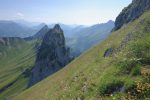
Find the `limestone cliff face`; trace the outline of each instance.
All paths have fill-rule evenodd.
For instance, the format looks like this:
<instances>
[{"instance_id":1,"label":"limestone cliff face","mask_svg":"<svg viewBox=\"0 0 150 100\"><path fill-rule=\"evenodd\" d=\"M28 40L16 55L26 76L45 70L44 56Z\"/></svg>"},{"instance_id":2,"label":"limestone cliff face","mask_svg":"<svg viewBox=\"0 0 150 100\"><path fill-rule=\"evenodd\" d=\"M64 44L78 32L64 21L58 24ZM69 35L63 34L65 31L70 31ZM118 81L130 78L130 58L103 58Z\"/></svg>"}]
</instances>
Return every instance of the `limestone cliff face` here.
<instances>
[{"instance_id":1,"label":"limestone cliff face","mask_svg":"<svg viewBox=\"0 0 150 100\"><path fill-rule=\"evenodd\" d=\"M53 29L51 29L46 33L44 37L41 45L39 51L38 51L36 60L35 65L32 70L32 74L30 79L29 86L31 86L40 81L46 77L54 73L65 66L67 64L70 62L69 51L69 50L65 45L65 40L63 32L59 25L55 25Z\"/></svg>"},{"instance_id":2,"label":"limestone cliff face","mask_svg":"<svg viewBox=\"0 0 150 100\"><path fill-rule=\"evenodd\" d=\"M133 0L131 4L122 11L116 19L115 23L115 27L114 30L118 30L119 29L125 24L137 18L144 13L145 10L150 9L150 0Z\"/></svg>"}]
</instances>

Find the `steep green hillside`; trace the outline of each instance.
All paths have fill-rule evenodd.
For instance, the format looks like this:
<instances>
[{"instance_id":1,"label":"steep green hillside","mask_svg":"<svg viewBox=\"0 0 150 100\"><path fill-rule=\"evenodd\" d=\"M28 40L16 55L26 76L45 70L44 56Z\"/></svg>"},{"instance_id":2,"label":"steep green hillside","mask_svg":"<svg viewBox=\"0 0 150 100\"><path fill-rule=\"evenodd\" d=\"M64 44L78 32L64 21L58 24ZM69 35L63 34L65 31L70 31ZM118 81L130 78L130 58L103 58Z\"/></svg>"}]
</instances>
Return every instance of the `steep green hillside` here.
<instances>
[{"instance_id":1,"label":"steep green hillside","mask_svg":"<svg viewBox=\"0 0 150 100\"><path fill-rule=\"evenodd\" d=\"M11 98L11 96L15 96L16 95L25 89L27 86L29 71L33 65L34 64L35 56L35 51L34 47L35 41L27 42L23 40L19 39L20 40L14 39L11 42L9 39L10 44L6 45L0 44L0 99L3 100L5 98Z\"/></svg>"},{"instance_id":2,"label":"steep green hillside","mask_svg":"<svg viewBox=\"0 0 150 100\"><path fill-rule=\"evenodd\" d=\"M132 99L139 98L139 100L150 98L150 82L149 78L150 72L150 11L147 11L139 18L131 22L124 26L119 30L112 33L105 41L91 49L77 58L63 69L22 93L18 96L13 99L18 100L85 100L98 100L104 98L118 100L119 97L124 100L128 98ZM107 54L109 53L105 50L110 51L108 57L104 57L104 53ZM110 49L107 48L112 48Z\"/></svg>"}]
</instances>

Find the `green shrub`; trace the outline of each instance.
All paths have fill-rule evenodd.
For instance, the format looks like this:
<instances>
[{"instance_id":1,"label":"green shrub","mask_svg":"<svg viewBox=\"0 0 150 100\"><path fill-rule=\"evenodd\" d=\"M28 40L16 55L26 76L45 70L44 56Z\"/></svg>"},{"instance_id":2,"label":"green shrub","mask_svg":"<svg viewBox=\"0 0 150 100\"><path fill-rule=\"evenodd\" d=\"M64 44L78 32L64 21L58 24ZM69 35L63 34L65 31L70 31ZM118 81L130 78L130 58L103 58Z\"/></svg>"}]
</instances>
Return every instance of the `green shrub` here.
<instances>
[{"instance_id":1,"label":"green shrub","mask_svg":"<svg viewBox=\"0 0 150 100\"><path fill-rule=\"evenodd\" d=\"M136 60L128 59L122 61L120 61L119 64L121 72L122 73L129 74L131 72L132 68L136 67L138 63Z\"/></svg>"},{"instance_id":2,"label":"green shrub","mask_svg":"<svg viewBox=\"0 0 150 100\"><path fill-rule=\"evenodd\" d=\"M145 19L144 24L145 24L144 31L145 33L146 31L146 33L150 31L150 20L149 19Z\"/></svg>"},{"instance_id":3,"label":"green shrub","mask_svg":"<svg viewBox=\"0 0 150 100\"><path fill-rule=\"evenodd\" d=\"M135 90L136 86L136 84L137 83L133 82L129 84L126 84L125 87L125 92L128 93L129 92L133 93L137 90Z\"/></svg>"},{"instance_id":4,"label":"green shrub","mask_svg":"<svg viewBox=\"0 0 150 100\"><path fill-rule=\"evenodd\" d=\"M135 57L137 61L141 63L141 64L148 65L150 64L150 36L145 37L144 39L140 39L130 44L129 49L129 51L131 51L128 55Z\"/></svg>"},{"instance_id":5,"label":"green shrub","mask_svg":"<svg viewBox=\"0 0 150 100\"><path fill-rule=\"evenodd\" d=\"M101 85L99 88L100 95L104 95L111 94L115 92L119 92L122 87L123 87L124 83L122 81L116 80L112 80L112 81L107 83L106 81L106 83Z\"/></svg>"},{"instance_id":6,"label":"green shrub","mask_svg":"<svg viewBox=\"0 0 150 100\"><path fill-rule=\"evenodd\" d=\"M147 36L143 37L145 38L139 39L135 41L130 42L128 46L127 47L127 52L128 50L127 54L122 58L126 58L121 60L119 59L118 59L119 61L118 66L120 66L121 72L122 73L123 73L127 74L132 73L132 75L139 75L140 73L140 68L137 66L141 65L144 66L142 65L146 66L144 65L150 65L150 36L145 35Z\"/></svg>"},{"instance_id":7,"label":"green shrub","mask_svg":"<svg viewBox=\"0 0 150 100\"><path fill-rule=\"evenodd\" d=\"M133 68L131 72L132 75L134 76L141 75L141 67L139 66L137 66Z\"/></svg>"}]
</instances>

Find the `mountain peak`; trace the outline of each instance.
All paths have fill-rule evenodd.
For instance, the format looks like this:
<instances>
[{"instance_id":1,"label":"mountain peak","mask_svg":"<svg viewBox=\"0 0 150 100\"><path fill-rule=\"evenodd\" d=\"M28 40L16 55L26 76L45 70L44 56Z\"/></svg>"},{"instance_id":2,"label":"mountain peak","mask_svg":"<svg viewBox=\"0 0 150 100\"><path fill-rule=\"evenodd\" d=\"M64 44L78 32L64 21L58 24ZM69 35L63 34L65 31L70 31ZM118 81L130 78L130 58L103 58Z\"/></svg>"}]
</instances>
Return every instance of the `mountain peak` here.
<instances>
[{"instance_id":1,"label":"mountain peak","mask_svg":"<svg viewBox=\"0 0 150 100\"><path fill-rule=\"evenodd\" d=\"M54 28L59 29L60 27L60 25L59 24L55 24Z\"/></svg>"},{"instance_id":2,"label":"mountain peak","mask_svg":"<svg viewBox=\"0 0 150 100\"><path fill-rule=\"evenodd\" d=\"M56 24L53 29L54 31L55 29L58 33L62 33L63 32L59 24Z\"/></svg>"},{"instance_id":3,"label":"mountain peak","mask_svg":"<svg viewBox=\"0 0 150 100\"><path fill-rule=\"evenodd\" d=\"M49 27L45 24L41 29L46 28L47 28Z\"/></svg>"}]
</instances>

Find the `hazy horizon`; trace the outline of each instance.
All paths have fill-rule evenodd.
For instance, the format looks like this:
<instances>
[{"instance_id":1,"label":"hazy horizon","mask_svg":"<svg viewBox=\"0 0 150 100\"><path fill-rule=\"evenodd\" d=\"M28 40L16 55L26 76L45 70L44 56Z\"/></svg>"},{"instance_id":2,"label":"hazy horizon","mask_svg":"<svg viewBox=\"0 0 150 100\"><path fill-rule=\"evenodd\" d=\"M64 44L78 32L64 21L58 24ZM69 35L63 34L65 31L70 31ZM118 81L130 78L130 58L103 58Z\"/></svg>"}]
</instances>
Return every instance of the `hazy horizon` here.
<instances>
[{"instance_id":1,"label":"hazy horizon","mask_svg":"<svg viewBox=\"0 0 150 100\"><path fill-rule=\"evenodd\" d=\"M62 1L54 0L11 0L13 1L7 0L0 0L1 1L0 6L0 20L23 20L31 22L42 22L47 24L50 23L60 23L72 25L72 24L83 25L91 25L99 23L103 23L108 21L111 20L115 21L116 18L123 8L125 7L133 1L131 0L111 0L111 2L107 0L103 1L97 0L93 0L89 1L85 0L60 0Z\"/></svg>"}]
</instances>

